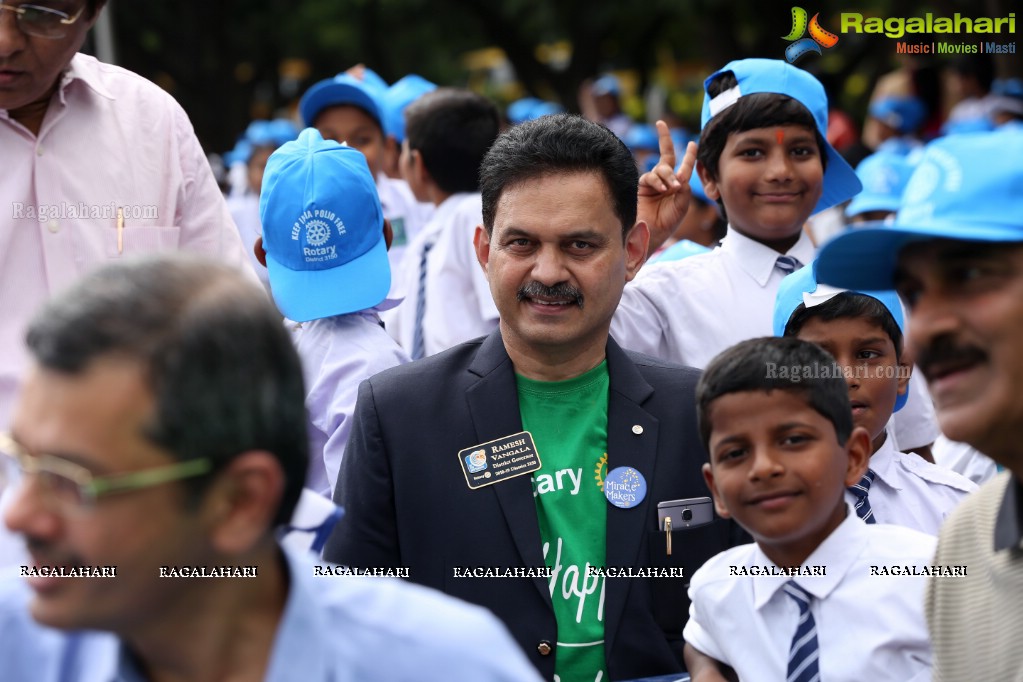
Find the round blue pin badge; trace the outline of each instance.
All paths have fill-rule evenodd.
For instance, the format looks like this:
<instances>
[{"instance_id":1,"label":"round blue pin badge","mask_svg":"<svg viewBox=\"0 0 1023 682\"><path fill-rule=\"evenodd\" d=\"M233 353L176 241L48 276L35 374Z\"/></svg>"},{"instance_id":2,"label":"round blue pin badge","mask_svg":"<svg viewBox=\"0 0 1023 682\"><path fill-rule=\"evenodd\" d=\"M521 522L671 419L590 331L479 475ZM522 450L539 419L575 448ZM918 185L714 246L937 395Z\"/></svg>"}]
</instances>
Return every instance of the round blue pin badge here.
<instances>
[{"instance_id":1,"label":"round blue pin badge","mask_svg":"<svg viewBox=\"0 0 1023 682\"><path fill-rule=\"evenodd\" d=\"M609 502L618 508L632 508L638 505L645 498L647 491L647 485L644 477L638 470L627 466L622 466L611 470L607 475L604 482L604 493Z\"/></svg>"}]
</instances>

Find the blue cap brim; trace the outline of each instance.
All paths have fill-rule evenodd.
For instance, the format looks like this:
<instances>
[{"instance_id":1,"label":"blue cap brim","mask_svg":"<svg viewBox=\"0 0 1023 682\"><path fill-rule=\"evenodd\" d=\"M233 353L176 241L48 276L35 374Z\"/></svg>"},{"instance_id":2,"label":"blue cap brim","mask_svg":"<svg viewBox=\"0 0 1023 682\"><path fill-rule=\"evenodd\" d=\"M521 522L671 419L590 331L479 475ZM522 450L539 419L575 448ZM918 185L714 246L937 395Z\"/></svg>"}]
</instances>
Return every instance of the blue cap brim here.
<instances>
[{"instance_id":1,"label":"blue cap brim","mask_svg":"<svg viewBox=\"0 0 1023 682\"><path fill-rule=\"evenodd\" d=\"M899 254L910 243L939 239L994 243L999 242L1023 242L1023 233L1011 227L995 227L963 226L959 224L942 224L933 222L928 228L892 227L858 228L838 235L823 246L818 255L818 277L821 282L842 288L881 290L894 288L894 275Z\"/></svg>"},{"instance_id":2,"label":"blue cap brim","mask_svg":"<svg viewBox=\"0 0 1023 682\"><path fill-rule=\"evenodd\" d=\"M300 114L306 126L313 126L314 119L325 109L332 106L350 105L356 106L366 111L383 130L383 124L380 109L373 97L363 90L347 83L326 80L318 83L311 87L302 98L299 105Z\"/></svg>"},{"instance_id":3,"label":"blue cap brim","mask_svg":"<svg viewBox=\"0 0 1023 682\"><path fill-rule=\"evenodd\" d=\"M824 173L822 194L813 211L814 214L847 201L863 189L862 183L850 164L825 140L825 153L827 157L827 167Z\"/></svg>"},{"instance_id":4,"label":"blue cap brim","mask_svg":"<svg viewBox=\"0 0 1023 682\"><path fill-rule=\"evenodd\" d=\"M309 270L297 271L286 267L268 253L266 259L274 300L282 314L294 321L301 322L355 312L371 308L382 302L390 289L391 279L386 244L381 231L381 237L369 251L339 267L323 270Z\"/></svg>"},{"instance_id":5,"label":"blue cap brim","mask_svg":"<svg viewBox=\"0 0 1023 682\"><path fill-rule=\"evenodd\" d=\"M889 211L893 212L898 210L900 203L900 197L891 195L869 194L862 192L855 196L845 209L845 214L850 217L858 215L862 213L874 211Z\"/></svg>"}]
</instances>

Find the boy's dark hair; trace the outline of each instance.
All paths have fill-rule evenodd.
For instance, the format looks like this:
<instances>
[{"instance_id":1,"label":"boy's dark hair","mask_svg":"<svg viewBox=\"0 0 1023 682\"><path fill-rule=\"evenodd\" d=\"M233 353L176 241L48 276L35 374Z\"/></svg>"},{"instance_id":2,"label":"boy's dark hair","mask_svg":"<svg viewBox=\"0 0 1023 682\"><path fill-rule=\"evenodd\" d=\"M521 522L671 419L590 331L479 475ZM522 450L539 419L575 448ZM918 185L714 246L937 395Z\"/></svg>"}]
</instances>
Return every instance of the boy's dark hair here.
<instances>
[{"instance_id":1,"label":"boy's dark hair","mask_svg":"<svg viewBox=\"0 0 1023 682\"><path fill-rule=\"evenodd\" d=\"M499 132L499 112L493 103L485 97L469 91L455 88L439 88L422 96L406 109L406 137L410 148L418 151L431 178L445 193L476 192L479 188L479 170L484 157Z\"/></svg>"},{"instance_id":2,"label":"boy's dark hair","mask_svg":"<svg viewBox=\"0 0 1023 682\"><path fill-rule=\"evenodd\" d=\"M639 173L631 153L622 141L605 127L577 115L557 114L545 116L516 125L499 136L485 157L480 173L480 187L482 194L482 216L486 231L492 233L498 202L502 193L508 187L529 179L560 173L599 173L604 178L614 211L622 224L623 239L636 222Z\"/></svg>"},{"instance_id":3,"label":"boy's dark hair","mask_svg":"<svg viewBox=\"0 0 1023 682\"><path fill-rule=\"evenodd\" d=\"M743 132L759 128L784 125L801 125L813 131L820 153L822 169L826 171L827 162L825 142L810 111L799 101L785 95L772 93L756 93L740 97L734 104L710 119L701 132L697 156L698 160L715 180L719 179L719 160L730 133ZM707 86L708 95L712 97L739 85L732 71L725 71ZM718 204L724 206L719 198Z\"/></svg>"},{"instance_id":4,"label":"boy's dark hair","mask_svg":"<svg viewBox=\"0 0 1023 682\"><path fill-rule=\"evenodd\" d=\"M25 340L36 362L49 370L71 376L81 375L97 360L114 357L137 362L154 397L156 410L144 436L182 461L206 457L212 461L214 475L245 451L264 450L274 455L284 472L285 487L274 525L289 521L304 485L309 455L301 364L288 334L263 291L232 268L221 264L173 254L113 264L85 276L77 286L50 301L31 322ZM215 476L210 475L182 482L197 500Z\"/></svg>"},{"instance_id":5,"label":"boy's dark hair","mask_svg":"<svg viewBox=\"0 0 1023 682\"><path fill-rule=\"evenodd\" d=\"M891 339L895 347L897 361L901 359L903 344L903 334L888 308L879 300L871 296L853 292L844 292L821 304L808 309L802 302L794 309L784 329L784 337L795 337L810 319L818 319L828 322L838 319L855 318L865 318L883 330Z\"/></svg>"},{"instance_id":6,"label":"boy's dark hair","mask_svg":"<svg viewBox=\"0 0 1023 682\"><path fill-rule=\"evenodd\" d=\"M707 367L699 381L696 390L700 435L704 445L708 449L712 429L710 410L713 402L723 396L743 392L760 392L783 391L799 396L809 406L833 424L839 444L845 445L853 429L852 413L845 378L833 357L817 345L792 337L765 337L745 341L733 346L716 356Z\"/></svg>"}]
</instances>

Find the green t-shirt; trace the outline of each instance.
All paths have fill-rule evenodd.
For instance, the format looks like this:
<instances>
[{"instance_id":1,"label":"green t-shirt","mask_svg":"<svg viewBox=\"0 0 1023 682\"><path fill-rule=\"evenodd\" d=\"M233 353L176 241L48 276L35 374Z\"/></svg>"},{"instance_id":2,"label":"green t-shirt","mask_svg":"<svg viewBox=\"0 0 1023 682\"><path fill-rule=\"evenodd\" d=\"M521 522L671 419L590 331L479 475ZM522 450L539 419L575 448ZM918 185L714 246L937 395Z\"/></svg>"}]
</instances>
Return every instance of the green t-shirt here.
<instances>
[{"instance_id":1,"label":"green t-shirt","mask_svg":"<svg viewBox=\"0 0 1023 682\"><path fill-rule=\"evenodd\" d=\"M604 643L604 578L589 574L589 567L604 567L606 555L606 501L602 490L607 458L607 418L609 379L606 361L582 375L562 382L541 382L517 376L519 404L524 429L531 433L543 466L533 474L533 488L545 562L553 570L549 586L558 628L555 680L562 682L590 682L607 680Z\"/></svg>"}]
</instances>

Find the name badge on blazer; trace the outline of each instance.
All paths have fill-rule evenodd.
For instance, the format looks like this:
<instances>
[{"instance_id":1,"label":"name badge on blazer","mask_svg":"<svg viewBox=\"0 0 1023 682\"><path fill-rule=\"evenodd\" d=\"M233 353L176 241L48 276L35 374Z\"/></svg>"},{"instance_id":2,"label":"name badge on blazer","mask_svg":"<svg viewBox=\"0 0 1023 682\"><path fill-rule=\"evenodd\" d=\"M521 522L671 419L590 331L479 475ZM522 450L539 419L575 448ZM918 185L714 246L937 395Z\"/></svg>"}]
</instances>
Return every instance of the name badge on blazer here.
<instances>
[{"instance_id":1,"label":"name badge on blazer","mask_svg":"<svg viewBox=\"0 0 1023 682\"><path fill-rule=\"evenodd\" d=\"M470 489L476 489L536 471L541 468L541 462L532 437L527 430L464 449L459 451L458 458L468 485Z\"/></svg>"}]
</instances>

